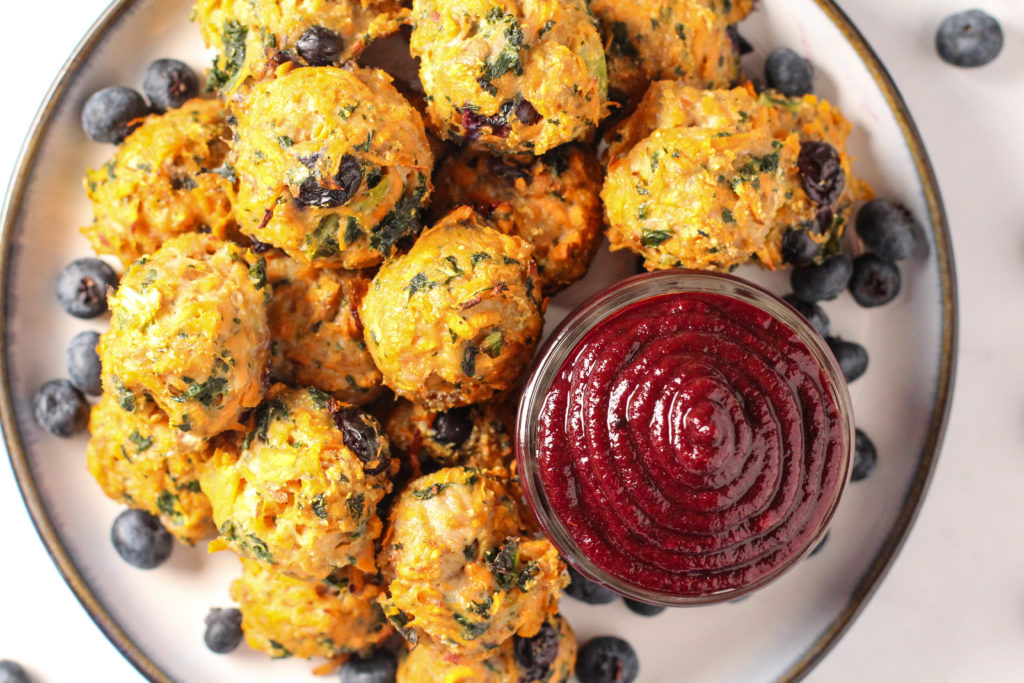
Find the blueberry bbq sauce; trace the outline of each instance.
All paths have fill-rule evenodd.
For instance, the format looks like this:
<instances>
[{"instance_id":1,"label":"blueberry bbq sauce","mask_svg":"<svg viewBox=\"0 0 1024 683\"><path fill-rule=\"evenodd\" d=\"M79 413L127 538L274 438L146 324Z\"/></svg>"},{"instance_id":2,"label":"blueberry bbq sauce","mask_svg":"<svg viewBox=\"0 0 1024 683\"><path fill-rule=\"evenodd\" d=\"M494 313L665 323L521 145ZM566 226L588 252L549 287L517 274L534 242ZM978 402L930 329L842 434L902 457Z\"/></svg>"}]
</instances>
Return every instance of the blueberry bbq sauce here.
<instances>
[{"instance_id":1,"label":"blueberry bbq sauce","mask_svg":"<svg viewBox=\"0 0 1024 683\"><path fill-rule=\"evenodd\" d=\"M601 570L629 584L659 594L697 597L752 586L805 552L829 518L848 474L844 424L828 375L809 348L789 326L752 304L715 293L685 292L654 296L629 305L601 321L583 337L560 367L544 399L537 424L536 447L539 477L549 505L581 552Z\"/></svg>"}]
</instances>

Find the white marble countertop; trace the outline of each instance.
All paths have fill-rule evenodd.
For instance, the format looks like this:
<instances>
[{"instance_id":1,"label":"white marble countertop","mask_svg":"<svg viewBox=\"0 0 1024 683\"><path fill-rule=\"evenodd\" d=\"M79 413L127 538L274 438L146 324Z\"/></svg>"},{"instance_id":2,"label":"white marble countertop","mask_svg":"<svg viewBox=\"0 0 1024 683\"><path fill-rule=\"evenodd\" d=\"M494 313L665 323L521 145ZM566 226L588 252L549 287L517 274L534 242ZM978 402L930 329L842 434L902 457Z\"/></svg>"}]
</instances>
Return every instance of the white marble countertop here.
<instances>
[{"instance_id":1,"label":"white marble countertop","mask_svg":"<svg viewBox=\"0 0 1024 683\"><path fill-rule=\"evenodd\" d=\"M842 5L887 65L916 119L937 172L951 223L960 294L959 366L952 414L938 467L919 519L888 577L854 626L809 678L814 681L1020 681L1024 679L1024 463L1020 445L1024 440L1024 356L1018 349L1024 334L1024 190L1020 189L1024 152L1024 1L1012 0L840 0ZM35 681L97 680L134 682L141 677L98 630L59 575L30 522L6 457L0 457L0 659L21 661ZM11 173L24 134L50 83L73 46L109 0L54 0L48 3L2 3L0 21L6 28L4 102L0 112L0 176ZM934 51L934 32L944 15L974 6L987 10L1001 21L1007 39L1003 52L994 64L978 70L959 70L940 61Z\"/></svg>"}]
</instances>

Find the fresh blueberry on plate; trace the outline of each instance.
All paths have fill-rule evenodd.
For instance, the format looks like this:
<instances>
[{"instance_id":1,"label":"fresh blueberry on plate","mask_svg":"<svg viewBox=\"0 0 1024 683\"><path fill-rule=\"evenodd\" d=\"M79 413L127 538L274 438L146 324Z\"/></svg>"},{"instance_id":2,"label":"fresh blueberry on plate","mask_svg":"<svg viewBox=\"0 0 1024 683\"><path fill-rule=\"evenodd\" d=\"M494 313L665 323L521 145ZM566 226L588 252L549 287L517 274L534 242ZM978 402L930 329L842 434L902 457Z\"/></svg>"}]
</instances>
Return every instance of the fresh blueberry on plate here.
<instances>
[{"instance_id":1,"label":"fresh blueberry on plate","mask_svg":"<svg viewBox=\"0 0 1024 683\"><path fill-rule=\"evenodd\" d=\"M818 265L808 265L795 268L791 274L791 285L795 296L805 302L812 303L822 300L830 300L836 298L848 285L853 269L852 260L848 254L841 253L827 259Z\"/></svg>"},{"instance_id":2,"label":"fresh blueberry on plate","mask_svg":"<svg viewBox=\"0 0 1024 683\"><path fill-rule=\"evenodd\" d=\"M29 679L23 667L16 662L9 660L0 660L0 683L29 683Z\"/></svg>"},{"instance_id":3,"label":"fresh blueberry on plate","mask_svg":"<svg viewBox=\"0 0 1024 683\"><path fill-rule=\"evenodd\" d=\"M849 284L851 294L858 304L864 307L874 307L884 305L896 297L900 290L901 284L900 271L895 263L871 253L867 253L857 257L853 263L853 271Z\"/></svg>"},{"instance_id":4,"label":"fresh blueberry on plate","mask_svg":"<svg viewBox=\"0 0 1024 683\"><path fill-rule=\"evenodd\" d=\"M830 332L830 321L827 315L819 304L806 302L792 294L788 294L782 297L784 301L797 310L820 336L825 337L829 336Z\"/></svg>"},{"instance_id":5,"label":"fresh blueberry on plate","mask_svg":"<svg viewBox=\"0 0 1024 683\"><path fill-rule=\"evenodd\" d=\"M860 429L855 429L855 454L851 477L852 483L866 479L873 471L877 464L877 451L875 445L865 432Z\"/></svg>"},{"instance_id":6,"label":"fresh blueberry on plate","mask_svg":"<svg viewBox=\"0 0 1024 683\"><path fill-rule=\"evenodd\" d=\"M68 438L85 429L88 423L89 413L89 406L84 396L70 381L62 379L55 379L45 382L37 391L33 400L33 408L37 422L48 431L59 437Z\"/></svg>"},{"instance_id":7,"label":"fresh blueberry on plate","mask_svg":"<svg viewBox=\"0 0 1024 683\"><path fill-rule=\"evenodd\" d=\"M340 683L396 683L397 664L394 654L385 650L376 650L367 659L359 656L354 656L347 660L340 670Z\"/></svg>"},{"instance_id":8,"label":"fresh blueberry on plate","mask_svg":"<svg viewBox=\"0 0 1024 683\"><path fill-rule=\"evenodd\" d=\"M581 683L630 683L636 680L639 672L639 660L633 648L623 639L611 636L605 636L591 639L579 649L575 668L575 672Z\"/></svg>"},{"instance_id":9,"label":"fresh blueberry on plate","mask_svg":"<svg viewBox=\"0 0 1024 683\"><path fill-rule=\"evenodd\" d=\"M75 387L87 395L99 396L102 392L101 379L101 364L97 349L100 335L93 331L84 331L75 336L70 343L66 353L67 367L70 380Z\"/></svg>"},{"instance_id":10,"label":"fresh blueberry on plate","mask_svg":"<svg viewBox=\"0 0 1024 683\"><path fill-rule=\"evenodd\" d=\"M76 317L85 319L97 317L107 311L107 287L116 288L118 284L118 277L113 269L105 262L96 258L88 257L74 260L62 270L57 279L56 292L58 300L66 312Z\"/></svg>"},{"instance_id":11,"label":"fresh blueberry on plate","mask_svg":"<svg viewBox=\"0 0 1024 683\"><path fill-rule=\"evenodd\" d=\"M581 574L570 565L568 569L571 580L569 586L565 589L565 593L574 598L588 604L595 605L608 604L615 601L620 596L612 590L590 580Z\"/></svg>"},{"instance_id":12,"label":"fresh blueberry on plate","mask_svg":"<svg viewBox=\"0 0 1024 683\"><path fill-rule=\"evenodd\" d=\"M624 603L629 610L639 615L648 617L655 616L665 611L666 607L664 606L653 605L628 598L624 598Z\"/></svg>"},{"instance_id":13,"label":"fresh blueberry on plate","mask_svg":"<svg viewBox=\"0 0 1024 683\"><path fill-rule=\"evenodd\" d=\"M160 113L179 107L199 94L199 80L195 72L184 62L174 59L160 59L151 63L146 69L143 79L143 91L150 101L153 111Z\"/></svg>"},{"instance_id":14,"label":"fresh blueberry on plate","mask_svg":"<svg viewBox=\"0 0 1024 683\"><path fill-rule=\"evenodd\" d=\"M804 230L795 230L790 228L784 233L781 245L781 256L784 263L796 266L806 266L812 264L821 252L822 248L820 244L812 239L810 235Z\"/></svg>"},{"instance_id":15,"label":"fresh blueberry on plate","mask_svg":"<svg viewBox=\"0 0 1024 683\"><path fill-rule=\"evenodd\" d=\"M936 47L941 58L948 63L962 67L978 67L989 63L997 57L1003 47L1004 37L1000 24L996 19L982 10L974 9L954 14L946 18L939 27L936 38Z\"/></svg>"},{"instance_id":16,"label":"fresh blueberry on plate","mask_svg":"<svg viewBox=\"0 0 1024 683\"><path fill-rule=\"evenodd\" d=\"M173 547L171 535L162 525L158 518L148 512L141 510L128 509L119 514L111 527L111 539L115 549L122 558L131 565L141 569L150 569L160 566L169 558Z\"/></svg>"},{"instance_id":17,"label":"fresh blueberry on plate","mask_svg":"<svg viewBox=\"0 0 1024 683\"><path fill-rule=\"evenodd\" d=\"M150 110L144 98L137 91L121 86L112 86L96 92L87 100L82 112L81 119L82 126L87 135L96 142L119 144L141 123L141 119L149 114Z\"/></svg>"},{"instance_id":18,"label":"fresh blueberry on plate","mask_svg":"<svg viewBox=\"0 0 1024 683\"><path fill-rule=\"evenodd\" d=\"M862 345L835 337L829 337L825 340L834 355L847 382L852 382L860 377L865 373L868 366L869 359L867 351Z\"/></svg>"},{"instance_id":19,"label":"fresh blueberry on plate","mask_svg":"<svg viewBox=\"0 0 1024 683\"><path fill-rule=\"evenodd\" d=\"M241 612L236 608L212 608L205 619L206 628L204 635L204 641L209 650L219 654L226 654L236 649L243 637Z\"/></svg>"},{"instance_id":20,"label":"fresh blueberry on plate","mask_svg":"<svg viewBox=\"0 0 1024 683\"><path fill-rule=\"evenodd\" d=\"M790 97L797 97L813 92L813 69L808 61L789 48L777 48L769 54L765 64L765 78L768 86Z\"/></svg>"},{"instance_id":21,"label":"fresh blueberry on plate","mask_svg":"<svg viewBox=\"0 0 1024 683\"><path fill-rule=\"evenodd\" d=\"M856 220L856 232L866 247L877 256L892 261L904 259L912 255L916 247L916 235L923 233L923 229L910 212L904 207L885 199L874 199L865 204L858 212Z\"/></svg>"},{"instance_id":22,"label":"fresh blueberry on plate","mask_svg":"<svg viewBox=\"0 0 1024 683\"><path fill-rule=\"evenodd\" d=\"M520 679L529 681L546 680L550 675L550 666L557 658L560 643L557 629L549 622L545 621L536 635L528 638L513 636L514 646L513 651L515 661L521 672Z\"/></svg>"}]
</instances>

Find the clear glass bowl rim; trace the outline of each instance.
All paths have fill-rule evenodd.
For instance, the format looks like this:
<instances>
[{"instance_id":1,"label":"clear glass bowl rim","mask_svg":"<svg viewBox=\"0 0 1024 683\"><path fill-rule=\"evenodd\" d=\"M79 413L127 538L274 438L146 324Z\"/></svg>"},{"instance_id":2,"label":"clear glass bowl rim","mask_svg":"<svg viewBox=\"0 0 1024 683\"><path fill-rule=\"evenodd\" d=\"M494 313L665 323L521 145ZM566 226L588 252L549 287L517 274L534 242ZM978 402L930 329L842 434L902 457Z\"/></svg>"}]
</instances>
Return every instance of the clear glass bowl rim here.
<instances>
[{"instance_id":1,"label":"clear glass bowl rim","mask_svg":"<svg viewBox=\"0 0 1024 683\"><path fill-rule=\"evenodd\" d=\"M567 315L539 351L531 368L518 405L515 446L520 485L545 534L571 566L587 578L626 597L651 604L669 606L698 606L735 600L771 583L809 554L823 539L851 475L855 445L855 427L852 404L845 379L837 361L825 342L796 309L766 289L733 275L714 272L677 269L645 273L622 280L595 294ZM535 449L536 425L543 401L555 375L578 342L598 324L626 306L660 295L687 292L706 292L738 299L765 311L795 331L823 369L842 421L844 443L842 467L845 471L819 528L806 547L771 572L750 584L709 594L695 595L673 595L649 590L625 581L599 568L584 555L549 505L540 482Z\"/></svg>"}]
</instances>

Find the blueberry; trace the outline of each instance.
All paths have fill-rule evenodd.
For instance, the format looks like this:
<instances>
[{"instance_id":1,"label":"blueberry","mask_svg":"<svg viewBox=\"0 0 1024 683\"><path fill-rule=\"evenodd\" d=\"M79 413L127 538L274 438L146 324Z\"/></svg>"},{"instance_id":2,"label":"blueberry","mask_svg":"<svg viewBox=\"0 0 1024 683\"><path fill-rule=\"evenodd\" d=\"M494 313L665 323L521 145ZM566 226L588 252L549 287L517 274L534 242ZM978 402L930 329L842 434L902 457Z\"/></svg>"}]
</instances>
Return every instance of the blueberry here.
<instances>
[{"instance_id":1,"label":"blueberry","mask_svg":"<svg viewBox=\"0 0 1024 683\"><path fill-rule=\"evenodd\" d=\"M893 261L904 259L910 256L916 248L917 235L924 233L920 224L906 208L884 199L874 199L865 204L858 213L856 221L856 230L858 235L868 249L882 258Z\"/></svg>"},{"instance_id":2,"label":"blueberry","mask_svg":"<svg viewBox=\"0 0 1024 683\"><path fill-rule=\"evenodd\" d=\"M864 431L857 429L855 431L855 453L854 462L852 470L851 481L856 482L866 479L873 471L877 463L877 451L874 444Z\"/></svg>"},{"instance_id":3,"label":"blueberry","mask_svg":"<svg viewBox=\"0 0 1024 683\"><path fill-rule=\"evenodd\" d=\"M633 648L624 640L610 635L591 639L579 649L575 668L575 672L581 683L630 683L637 678L639 671L639 660Z\"/></svg>"},{"instance_id":4,"label":"blueberry","mask_svg":"<svg viewBox=\"0 0 1024 683\"><path fill-rule=\"evenodd\" d=\"M390 467L391 457L389 444L386 438L382 438L382 431L378 422L371 416L354 406L345 406L334 413L334 421L341 432L344 444L351 451L363 462L365 473L373 475L386 471Z\"/></svg>"},{"instance_id":5,"label":"blueberry","mask_svg":"<svg viewBox=\"0 0 1024 683\"><path fill-rule=\"evenodd\" d=\"M181 107L185 102L199 95L199 80L195 72L186 63L173 59L160 59L151 63L146 69L143 79L143 91L149 100L154 112L163 113L170 109Z\"/></svg>"},{"instance_id":6,"label":"blueberry","mask_svg":"<svg viewBox=\"0 0 1024 683\"><path fill-rule=\"evenodd\" d=\"M397 664L394 654L384 650L377 650L367 658L354 656L347 660L341 668L340 675L340 683L396 683Z\"/></svg>"},{"instance_id":7,"label":"blueberry","mask_svg":"<svg viewBox=\"0 0 1024 683\"><path fill-rule=\"evenodd\" d=\"M830 332L830 321L827 315L824 311L818 304L805 302L801 300L792 294L787 294L782 299L798 311L814 329L817 333L823 337L827 337Z\"/></svg>"},{"instance_id":8,"label":"blueberry","mask_svg":"<svg viewBox=\"0 0 1024 683\"><path fill-rule=\"evenodd\" d=\"M781 254L783 262L795 266L804 266L812 264L821 252L822 247L818 242L814 241L806 231L787 228L783 236L781 247Z\"/></svg>"},{"instance_id":9,"label":"blueberry","mask_svg":"<svg viewBox=\"0 0 1024 683\"><path fill-rule=\"evenodd\" d=\"M948 16L941 24L936 35L936 47L941 58L948 63L962 67L973 67L982 66L994 60L1001 51L1004 40L1002 29L998 21L988 14L980 10L974 9Z\"/></svg>"},{"instance_id":10,"label":"blueberry","mask_svg":"<svg viewBox=\"0 0 1024 683\"><path fill-rule=\"evenodd\" d=\"M204 635L204 642L211 651L220 654L228 653L237 648L243 636L241 612L235 608L221 609L212 607L205 619L206 627Z\"/></svg>"},{"instance_id":11,"label":"blueberry","mask_svg":"<svg viewBox=\"0 0 1024 683\"><path fill-rule=\"evenodd\" d=\"M665 611L666 607L653 605L628 598L624 598L624 603L629 610L639 615L648 617L657 615Z\"/></svg>"},{"instance_id":12,"label":"blueberry","mask_svg":"<svg viewBox=\"0 0 1024 683\"><path fill-rule=\"evenodd\" d=\"M619 597L615 592L586 578L570 565L568 569L571 580L569 586L565 589L565 593L576 599L588 604L597 605L611 603Z\"/></svg>"},{"instance_id":13,"label":"blueberry","mask_svg":"<svg viewBox=\"0 0 1024 683\"><path fill-rule=\"evenodd\" d=\"M801 96L813 92L813 74L811 65L808 61L789 48L777 48L770 53L765 64L765 78L769 87L779 91L790 97Z\"/></svg>"},{"instance_id":14,"label":"blueberry","mask_svg":"<svg viewBox=\"0 0 1024 683\"><path fill-rule=\"evenodd\" d=\"M340 59L344 46L344 41L339 34L322 26L312 26L301 35L296 44L296 50L299 56L312 66L327 66L337 63Z\"/></svg>"},{"instance_id":15,"label":"blueberry","mask_svg":"<svg viewBox=\"0 0 1024 683\"><path fill-rule=\"evenodd\" d=\"M468 440L473 430L473 422L469 406L446 411L437 414L431 428L435 440L440 443L458 449Z\"/></svg>"},{"instance_id":16,"label":"blueberry","mask_svg":"<svg viewBox=\"0 0 1024 683\"><path fill-rule=\"evenodd\" d=\"M536 635L527 639L513 635L514 645L514 659L520 670L520 680L534 681L547 679L551 665L557 657L560 643L558 631L550 622L544 622Z\"/></svg>"},{"instance_id":17,"label":"blueberry","mask_svg":"<svg viewBox=\"0 0 1024 683\"><path fill-rule=\"evenodd\" d=\"M791 274L791 284L795 296L804 301L811 303L822 300L835 299L847 286L853 270L851 257L843 252L827 259L819 265L808 265L795 268Z\"/></svg>"},{"instance_id":18,"label":"blueberry","mask_svg":"<svg viewBox=\"0 0 1024 683\"><path fill-rule=\"evenodd\" d=\"M846 341L836 337L827 337L826 341L836 359L847 382L852 382L864 374L868 366L869 359L866 349L862 346L854 342Z\"/></svg>"},{"instance_id":19,"label":"blueberry","mask_svg":"<svg viewBox=\"0 0 1024 683\"><path fill-rule=\"evenodd\" d=\"M29 683L29 678L23 667L19 664L10 660L0 660L0 683Z\"/></svg>"},{"instance_id":20,"label":"blueberry","mask_svg":"<svg viewBox=\"0 0 1024 683\"><path fill-rule=\"evenodd\" d=\"M161 524L158 518L146 511L130 509L119 514L111 527L111 539L115 549L126 562L140 569L152 569L164 563L172 552L172 537Z\"/></svg>"},{"instance_id":21,"label":"blueberry","mask_svg":"<svg viewBox=\"0 0 1024 683\"><path fill-rule=\"evenodd\" d=\"M829 538L830 531L824 535L814 548L808 555L808 557L812 557L820 552L826 544Z\"/></svg>"},{"instance_id":22,"label":"blueberry","mask_svg":"<svg viewBox=\"0 0 1024 683\"><path fill-rule=\"evenodd\" d=\"M64 438L69 438L87 427L89 414L89 406L82 393L68 381L63 379L54 379L43 384L37 391L33 400L34 413L38 423L54 435Z\"/></svg>"},{"instance_id":23,"label":"blueberry","mask_svg":"<svg viewBox=\"0 0 1024 683\"><path fill-rule=\"evenodd\" d=\"M873 307L886 304L896 297L900 290L901 282L900 272L896 264L891 261L883 259L874 254L868 253L854 259L853 266L853 271L849 284L850 292L859 305L866 307Z\"/></svg>"},{"instance_id":24,"label":"blueberry","mask_svg":"<svg viewBox=\"0 0 1024 683\"><path fill-rule=\"evenodd\" d=\"M89 395L98 396L102 393L101 380L101 367L100 360L97 350L100 335L93 331L86 331L80 333L73 338L67 350L66 355L68 373L72 384L81 391Z\"/></svg>"},{"instance_id":25,"label":"blueberry","mask_svg":"<svg viewBox=\"0 0 1024 683\"><path fill-rule=\"evenodd\" d=\"M143 97L136 91L120 86L112 86L94 93L87 101L82 111L81 122L84 130L89 137L97 142L119 144L142 122L137 120L142 119L150 113L149 107Z\"/></svg>"},{"instance_id":26,"label":"blueberry","mask_svg":"<svg viewBox=\"0 0 1024 683\"><path fill-rule=\"evenodd\" d=\"M67 313L80 318L93 318L107 312L107 287L116 288L118 284L118 277L115 272L109 265L97 258L82 258L74 261L63 269L57 278L56 291L58 301Z\"/></svg>"}]
</instances>

